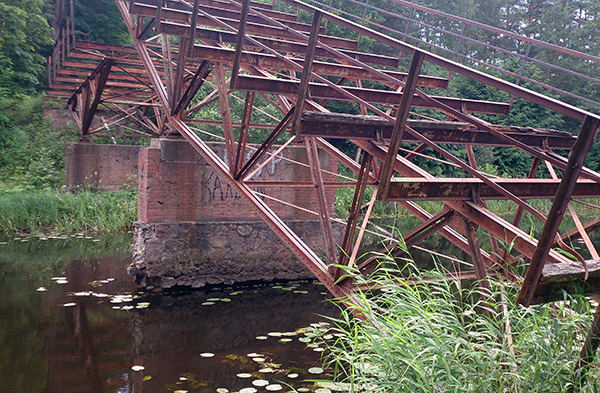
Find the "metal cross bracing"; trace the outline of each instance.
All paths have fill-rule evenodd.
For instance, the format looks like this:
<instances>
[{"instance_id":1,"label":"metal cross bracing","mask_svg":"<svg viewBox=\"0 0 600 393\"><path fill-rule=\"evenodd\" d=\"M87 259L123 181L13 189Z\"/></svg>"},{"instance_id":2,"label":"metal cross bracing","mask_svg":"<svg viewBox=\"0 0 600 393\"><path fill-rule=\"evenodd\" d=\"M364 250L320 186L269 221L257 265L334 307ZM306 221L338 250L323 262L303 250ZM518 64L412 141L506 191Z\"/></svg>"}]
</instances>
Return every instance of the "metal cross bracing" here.
<instances>
[{"instance_id":1,"label":"metal cross bracing","mask_svg":"<svg viewBox=\"0 0 600 393\"><path fill-rule=\"evenodd\" d=\"M559 292L587 279L586 289L594 294L600 282L600 258L588 233L599 226L598 218L583 224L570 205L579 202L598 209L598 205L580 199L600 197L600 174L582 166L600 125L597 115L433 54L302 1L286 0L271 4L242 0L115 0L133 40L133 48L82 42L57 50L61 65L53 69L55 84L64 84L61 71L82 84L68 101L84 138L102 129L104 123L91 121L99 105L111 105L118 113L113 122L131 119L157 136L178 135L186 139L216 171L257 211L261 218L335 296L344 297L352 304L355 281L344 274L346 268L367 274L377 257L361 258L365 238L379 239L386 252L403 241L411 248L436 232L472 257L469 272L449 271L449 278L474 276L483 282L488 274L501 275L522 284L518 300L523 306L553 300ZM446 95L447 79L420 74L425 62L535 103L581 123L578 135L560 131L491 125L477 114L503 115L511 111L511 103L481 101ZM532 169L526 179L502 178L480 170L477 145L517 149L530 155ZM278 205L296 208L316 217L321 225L325 257L318 256L273 210ZM309 168L310 181L267 181L256 174L277 157ZM395 204L422 223L404 233L386 230L373 214L378 204ZM269 190L284 188L308 188L314 191L317 204L311 209L274 196ZM342 221L331 214L331 189L354 188L348 219ZM359 51L360 37L367 37L398 52L394 57ZM517 212L509 222L488 208L488 200L507 200ZM463 173L461 178L430 173L417 163L430 160ZM345 170L338 173L321 167L319 149L335 157ZM305 164L285 157L284 149L302 143L307 149ZM522 229L521 221L525 213L544 227L536 239ZM333 146L332 139L344 139L357 147L363 154L352 158ZM591 259L586 261L567 241L575 237L582 238ZM226 157L219 156L205 141L221 139L226 145ZM549 212L542 213L528 201L545 198L551 201ZM102 60L87 78L70 72ZM478 230L490 237L490 250L484 250L479 243ZM517 267L519 256L531 261L522 278ZM400 56L411 56L410 68L404 72L399 70ZM333 226L343 224L345 228L343 239L335 239ZM207 108L216 108L218 119L201 117ZM499 243L512 244L512 254L501 249ZM358 40L327 35L333 25L337 34ZM548 177L537 173L540 165L547 167ZM563 219L568 209L575 228ZM467 159L460 158L452 146L459 147ZM557 249L578 257L574 262ZM347 113L333 112L330 108L346 108ZM421 201L441 201L424 207ZM356 106L333 105L348 101ZM251 120L260 113L261 122Z\"/></svg>"},{"instance_id":2,"label":"metal cross bracing","mask_svg":"<svg viewBox=\"0 0 600 393\"><path fill-rule=\"evenodd\" d=\"M596 86L600 85L600 80L591 73L590 69L598 70L600 66L600 56L564 47L455 15L403 0L389 0L393 7L387 9L376 2L365 0L306 0L311 4L321 6L340 15L370 26L374 29L411 43L432 49L462 63L476 65L501 74L518 85L523 81L542 88L544 91L556 93L563 97L600 108L600 102L592 95L583 96L573 92L570 86L556 85L555 81L548 82L524 75L526 64L531 63L551 74L568 75L575 80ZM498 66L498 60L504 60L506 56L520 60L518 73ZM577 70L563 67L559 64L565 59L575 59L581 65L587 65ZM376 22L373 18L367 18L367 12L374 12L387 18L384 24ZM404 29L392 27L404 25ZM481 35L486 37L485 41L480 40Z\"/></svg>"}]
</instances>

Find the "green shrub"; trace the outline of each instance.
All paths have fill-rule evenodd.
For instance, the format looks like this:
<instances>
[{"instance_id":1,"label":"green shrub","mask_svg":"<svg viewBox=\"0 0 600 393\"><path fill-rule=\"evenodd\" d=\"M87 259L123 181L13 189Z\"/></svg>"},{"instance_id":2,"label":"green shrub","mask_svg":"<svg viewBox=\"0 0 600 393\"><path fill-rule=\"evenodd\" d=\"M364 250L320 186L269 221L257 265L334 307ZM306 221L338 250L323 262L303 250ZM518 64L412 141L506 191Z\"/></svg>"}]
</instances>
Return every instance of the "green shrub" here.
<instances>
[{"instance_id":1,"label":"green shrub","mask_svg":"<svg viewBox=\"0 0 600 393\"><path fill-rule=\"evenodd\" d=\"M75 129L69 128L54 128L50 122L42 116L42 96L34 96L11 99L0 97L0 178L10 186L25 189L55 187L63 183L64 163L64 151L66 142L77 140L77 133Z\"/></svg>"}]
</instances>

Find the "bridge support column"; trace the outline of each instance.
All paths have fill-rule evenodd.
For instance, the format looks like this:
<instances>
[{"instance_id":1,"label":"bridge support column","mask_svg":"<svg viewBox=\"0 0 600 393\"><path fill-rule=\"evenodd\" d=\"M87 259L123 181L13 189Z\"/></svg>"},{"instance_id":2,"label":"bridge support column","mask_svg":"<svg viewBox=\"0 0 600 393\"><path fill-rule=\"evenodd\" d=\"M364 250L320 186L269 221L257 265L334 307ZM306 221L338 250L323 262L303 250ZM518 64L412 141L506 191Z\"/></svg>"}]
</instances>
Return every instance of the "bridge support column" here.
<instances>
[{"instance_id":1,"label":"bridge support column","mask_svg":"<svg viewBox=\"0 0 600 393\"><path fill-rule=\"evenodd\" d=\"M139 153L138 221L135 226L134 261L128 270L139 283L151 289L169 288L176 285L198 287L215 284L228 284L256 281L289 280L312 278L311 274L246 203L198 154L184 139L158 139ZM265 203L269 204L307 243L324 255L322 240L318 218L304 211L265 198ZM306 150L302 147L286 149L285 157L276 157L254 179L258 180L301 181L311 179L309 170L287 160L306 162ZM260 192L278 199L291 200L285 193L292 193L296 205L312 210L317 205L315 191L310 188L265 188ZM323 153L320 157L324 169L331 168L335 170L337 162ZM213 147L220 155L226 154L225 144L215 143ZM327 195L328 204L332 212L335 192L333 188ZM341 236L341 228L336 228L337 235Z\"/></svg>"}]
</instances>

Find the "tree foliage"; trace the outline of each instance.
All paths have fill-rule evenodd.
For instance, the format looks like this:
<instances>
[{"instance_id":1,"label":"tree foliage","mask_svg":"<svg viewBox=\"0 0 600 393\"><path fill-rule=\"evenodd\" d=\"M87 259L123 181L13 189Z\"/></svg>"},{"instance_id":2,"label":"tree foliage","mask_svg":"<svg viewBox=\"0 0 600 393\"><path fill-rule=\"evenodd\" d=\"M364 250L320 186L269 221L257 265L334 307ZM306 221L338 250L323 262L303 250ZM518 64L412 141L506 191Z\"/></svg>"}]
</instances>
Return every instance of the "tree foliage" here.
<instances>
[{"instance_id":1,"label":"tree foliage","mask_svg":"<svg viewBox=\"0 0 600 393\"><path fill-rule=\"evenodd\" d=\"M0 0L0 96L13 96L17 94L29 93L40 87L40 77L45 69L47 62L47 55L52 44L50 27L44 16L47 6L45 0Z\"/></svg>"},{"instance_id":2,"label":"tree foliage","mask_svg":"<svg viewBox=\"0 0 600 393\"><path fill-rule=\"evenodd\" d=\"M114 0L75 0L74 4L75 22L75 27L78 34L87 40L106 43L117 44L131 44L131 39Z\"/></svg>"}]
</instances>

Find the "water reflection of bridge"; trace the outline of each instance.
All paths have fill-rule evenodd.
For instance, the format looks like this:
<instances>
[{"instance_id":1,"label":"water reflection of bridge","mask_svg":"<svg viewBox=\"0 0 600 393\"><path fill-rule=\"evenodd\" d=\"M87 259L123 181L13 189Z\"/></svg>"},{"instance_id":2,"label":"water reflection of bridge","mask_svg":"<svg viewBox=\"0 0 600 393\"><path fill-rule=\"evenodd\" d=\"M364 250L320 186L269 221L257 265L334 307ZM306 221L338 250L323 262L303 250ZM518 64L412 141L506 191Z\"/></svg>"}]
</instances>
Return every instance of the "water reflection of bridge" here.
<instances>
[{"instance_id":1,"label":"water reflection of bridge","mask_svg":"<svg viewBox=\"0 0 600 393\"><path fill-rule=\"evenodd\" d=\"M268 357L269 361L281 365L281 379L291 369L305 369L321 364L320 354L306 349L305 344L294 338L294 342L281 344L275 336L263 341L255 338L273 332L287 332L302 328L319 319L316 315L335 315L337 307L327 302L322 294L322 287L308 283L303 284L300 293L267 287L251 287L237 288L234 295L229 294L234 290L191 291L148 296L142 300L153 303L148 309L112 310L111 306L135 303L109 303L114 294L132 291L133 286L124 269L129 260L113 258L72 260L67 264L65 274L69 284L52 287L44 305L53 308L46 333L48 337L45 352L47 359L45 393L66 392L162 392L179 382L182 375L214 392L214 387L226 386L232 390L243 388L248 381L236 378L236 374L242 372L254 373L264 366L250 360L246 355L252 352L258 352ZM79 292L110 293L112 297L79 296L65 298L64 292ZM210 298L227 298L231 300L210 306L199 306ZM116 280L102 286L90 285L110 277ZM131 365L144 365L144 372L132 372ZM65 300L77 304L72 307L60 307ZM204 358L200 355L206 352L215 354L214 358ZM143 381L144 376L152 376L149 380Z\"/></svg>"},{"instance_id":2,"label":"water reflection of bridge","mask_svg":"<svg viewBox=\"0 0 600 393\"><path fill-rule=\"evenodd\" d=\"M51 61L51 94L71 96L68 101L83 138L103 133L106 128L125 120L136 127L135 132L158 137L179 136L187 140L335 296L347 296L352 303L353 279L343 278L344 266L367 271L374 258L359 263L356 258L366 232L396 244L401 240L382 228L369 225L376 202L389 201L413 214L422 223L402 234L409 247L436 232L472 256L472 271L450 274L485 280L490 271L522 284L518 301L525 305L549 301L591 273L584 285L588 293L596 293L598 263L582 258L567 242L569 235L581 237L593 261L600 258L587 232L598 226L598 219L582 224L570 203L600 195L600 174L582 166L600 124L599 116L457 63L308 3L292 0L274 4L215 0L116 0L133 42L132 48L74 40L69 21L64 24ZM539 105L582 124L578 135L552 130L497 126L483 120L480 114L507 115L514 102L492 102L447 96L448 79L453 73ZM293 202L258 193L254 187L267 189L313 188L318 203L311 209L302 208L319 219L326 254L323 260L272 209L278 205L297 207ZM275 157L269 150L277 140L285 140L279 151L293 144L305 145L311 181L263 181L253 178L255 171ZM518 149L530 156L531 168L526 179L503 178L481 171L476 145ZM355 190L343 240L334 239L327 189L348 187ZM320 149L334 156L353 175L327 179L317 156ZM487 199L506 199L515 206L516 215L507 221L488 209ZM442 162L446 168L459 168L462 178L429 173L420 160ZM332 139L343 139L361 149L363 155L351 158L330 144ZM524 214L544 226L537 239L519 228ZM361 52L360 39L369 38L394 56ZM207 136L225 141L227 160L220 158L206 142ZM94 123L94 115L101 104L115 111L114 118ZM524 278L513 271L518 253L531 262ZM549 213L542 213L527 201L531 199L550 199ZM482 250L478 240L478 228L490 236L491 250ZM197 118L210 105L216 105L221 118ZM261 146L246 160L248 139L261 139ZM423 69L445 69L448 78L420 75ZM427 211L417 201L443 201L437 211ZM598 64L599 58L568 50L570 54ZM512 245L515 254L506 254L498 242ZM206 133L203 126L219 124L219 132ZM579 257L575 264L555 247ZM572 229L563 219L568 209L573 219ZM252 114L261 113L262 122L252 122ZM264 113L265 104L281 114ZM546 167L548 176L539 175L539 166ZM333 113L331 108L344 108L346 113ZM460 146L460 155L447 146Z\"/></svg>"}]
</instances>

